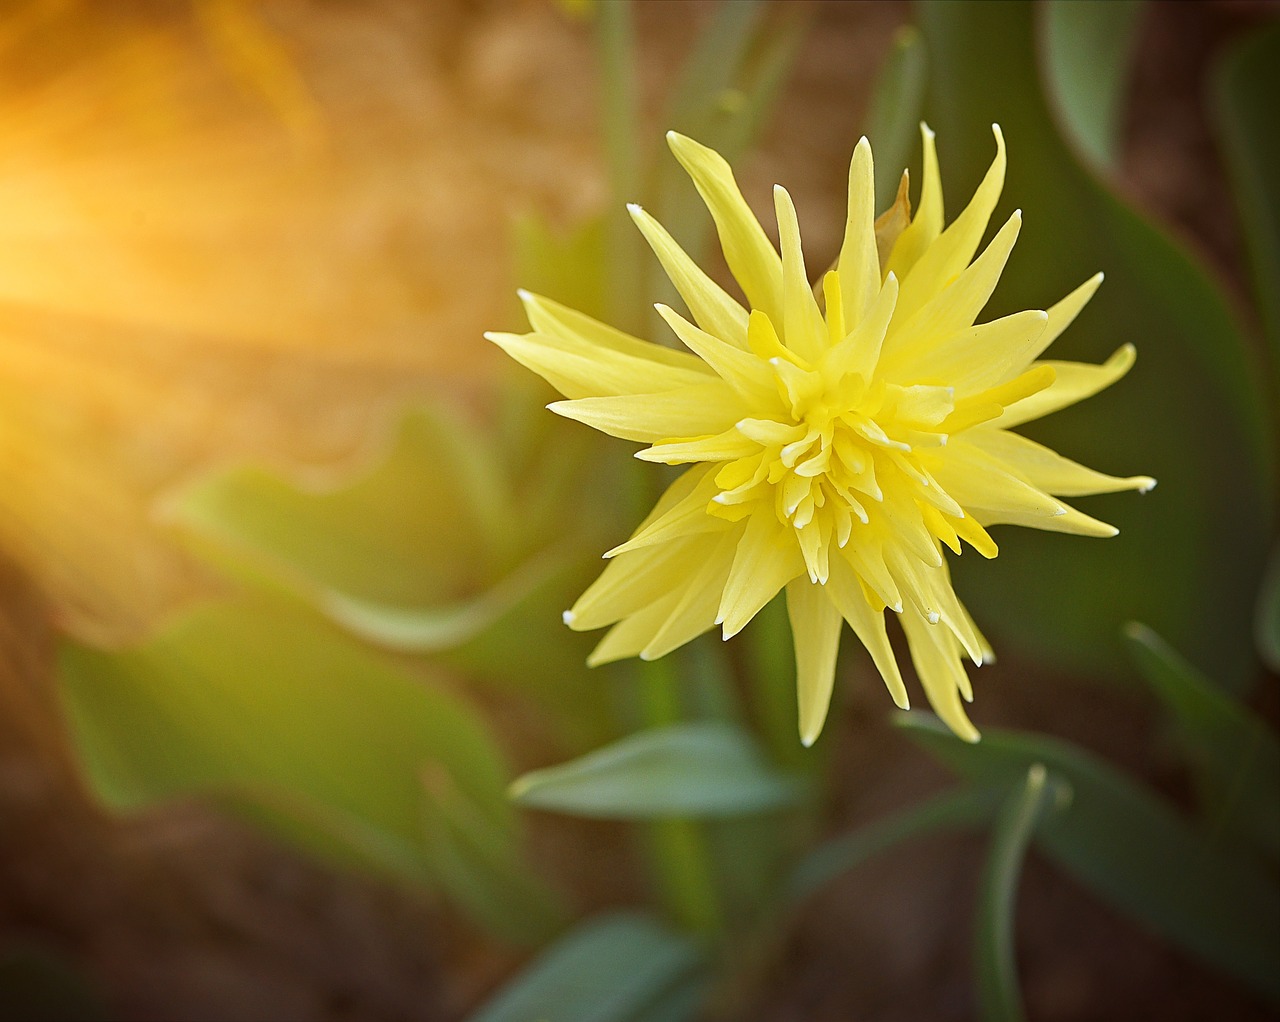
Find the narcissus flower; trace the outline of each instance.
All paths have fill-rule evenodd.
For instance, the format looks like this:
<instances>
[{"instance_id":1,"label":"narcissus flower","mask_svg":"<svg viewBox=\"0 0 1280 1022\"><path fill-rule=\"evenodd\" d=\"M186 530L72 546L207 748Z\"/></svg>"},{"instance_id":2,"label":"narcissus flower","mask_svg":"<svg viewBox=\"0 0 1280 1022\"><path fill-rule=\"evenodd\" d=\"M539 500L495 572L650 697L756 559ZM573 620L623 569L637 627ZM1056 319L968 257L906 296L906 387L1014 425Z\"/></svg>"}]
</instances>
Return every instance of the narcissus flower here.
<instances>
[{"instance_id":1,"label":"narcissus flower","mask_svg":"<svg viewBox=\"0 0 1280 1022\"><path fill-rule=\"evenodd\" d=\"M996 157L965 211L946 229L933 133L925 127L922 197L912 218L904 184L891 210L875 219L872 153L865 137L856 146L850 168L847 222L837 263L813 289L806 275L796 214L787 191L773 189L781 255L745 203L728 165L717 153L673 132L667 140L713 215L725 258L747 301L745 308L700 270L660 225L636 205L629 211L686 304L693 321L665 305L656 307L687 351L644 342L539 296L521 293L533 333L487 335L567 397L549 408L617 437L646 444L637 458L686 467L631 538L605 554L611 563L564 617L575 630L613 626L590 656L592 665L631 656L656 659L719 624L727 640L784 588L797 662L800 735L807 745L819 735L827 712L844 621L869 652L898 706L909 702L886 628L886 609L900 620L921 685L936 712L961 738L979 738L960 701L973 699L962 657L979 666L993 654L952 588L943 546L959 555L964 542L989 559L998 551L986 528L1005 523L1104 538L1117 532L1057 498L1153 487L1149 477L1116 478L1085 468L1010 430L1087 397L1119 379L1135 361L1129 344L1100 366L1037 360L1092 296L1103 276L1090 279L1047 311L1027 311L975 325L1004 268L1022 222L1016 211L974 259L1003 185L1006 147L996 126Z\"/></svg>"}]
</instances>

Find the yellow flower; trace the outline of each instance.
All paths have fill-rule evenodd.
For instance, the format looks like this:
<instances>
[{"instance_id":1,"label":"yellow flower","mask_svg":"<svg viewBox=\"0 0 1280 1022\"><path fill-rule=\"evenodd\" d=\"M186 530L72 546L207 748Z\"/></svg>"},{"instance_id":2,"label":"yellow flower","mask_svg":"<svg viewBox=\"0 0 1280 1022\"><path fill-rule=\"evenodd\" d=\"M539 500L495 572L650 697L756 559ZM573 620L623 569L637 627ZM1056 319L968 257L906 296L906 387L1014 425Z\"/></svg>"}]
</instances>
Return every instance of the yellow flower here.
<instances>
[{"instance_id":1,"label":"yellow flower","mask_svg":"<svg viewBox=\"0 0 1280 1022\"><path fill-rule=\"evenodd\" d=\"M893 208L875 220L872 152L865 137L856 146L850 168L848 216L838 261L815 292L806 276L795 209L785 189L774 186L780 256L741 196L729 166L717 153L673 132L667 140L712 213L727 263L748 301L749 311L698 268L660 225L636 205L630 212L691 312L694 323L661 304L658 310L688 351L678 351L637 339L544 298L521 292L533 333L487 335L517 360L544 377L566 397L550 409L622 439L648 444L636 457L669 465L688 465L630 539L606 553L611 563L564 617L575 630L613 626L589 658L593 665L631 656L658 658L718 624L729 639L784 587L795 646L801 740L808 745L819 735L828 709L842 624L847 621L870 654L899 707L909 702L886 630L885 609L899 617L921 685L936 712L961 738L979 738L960 701L973 699L962 656L980 665L993 654L952 588L942 546L960 554L962 540L989 559L998 551L986 527L1006 523L1091 536L1112 536L1117 531L1055 498L1153 487L1149 477L1116 478L1087 469L1009 430L1092 395L1122 377L1136 357L1128 344L1101 366L1036 360L1082 309L1103 278L1099 273L1047 311L1028 311L974 325L1001 275L1022 221L1016 211L974 260L1003 184L1006 149L996 125L996 157L965 211L945 230L933 133L924 125L924 176L918 212L911 218L904 185Z\"/></svg>"}]
</instances>

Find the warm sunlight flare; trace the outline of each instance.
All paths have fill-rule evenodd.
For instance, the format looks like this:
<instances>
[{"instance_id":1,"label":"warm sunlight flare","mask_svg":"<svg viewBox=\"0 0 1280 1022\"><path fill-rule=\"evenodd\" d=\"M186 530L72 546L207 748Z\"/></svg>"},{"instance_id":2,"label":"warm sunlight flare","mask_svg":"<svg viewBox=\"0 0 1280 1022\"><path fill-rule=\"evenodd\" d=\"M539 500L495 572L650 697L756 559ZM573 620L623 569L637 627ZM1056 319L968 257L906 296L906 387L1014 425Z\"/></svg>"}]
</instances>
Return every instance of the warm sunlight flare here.
<instances>
[{"instance_id":1,"label":"warm sunlight flare","mask_svg":"<svg viewBox=\"0 0 1280 1022\"><path fill-rule=\"evenodd\" d=\"M795 209L785 188L773 189L782 255L776 251L742 197L727 163L717 153L673 132L667 138L715 219L727 263L747 299L746 308L714 283L640 207L630 212L690 310L693 323L665 305L657 308L687 352L640 341L541 297L523 294L532 334L488 336L566 396L550 408L617 437L646 444L636 457L668 465L688 465L633 536L606 554L612 562L564 618L576 630L613 626L591 656L596 664L631 656L658 658L718 624L729 639L784 588L797 655L800 738L808 745L818 737L827 713L842 625L846 620L870 653L899 707L909 702L886 628L885 609L898 616L929 703L960 737L979 738L961 703L973 696L962 658L981 666L993 653L952 589L943 547L960 554L962 541L990 559L998 550L986 527L1005 523L1104 538L1117 532L1057 498L1153 487L1148 476L1117 478L1082 467L1010 430L1089 396L1119 379L1134 362L1128 345L1101 366L1036 361L1088 301L1103 277L1092 278L1046 312L1033 310L974 325L1002 273L1022 222L1016 211L974 260L1004 182L1006 148L997 125L995 159L965 211L946 230L933 132L924 127L924 175L919 210L911 217L904 181L893 208L875 219L872 150L864 137L855 148L850 170L848 217L838 262L813 289L805 269Z\"/></svg>"}]
</instances>

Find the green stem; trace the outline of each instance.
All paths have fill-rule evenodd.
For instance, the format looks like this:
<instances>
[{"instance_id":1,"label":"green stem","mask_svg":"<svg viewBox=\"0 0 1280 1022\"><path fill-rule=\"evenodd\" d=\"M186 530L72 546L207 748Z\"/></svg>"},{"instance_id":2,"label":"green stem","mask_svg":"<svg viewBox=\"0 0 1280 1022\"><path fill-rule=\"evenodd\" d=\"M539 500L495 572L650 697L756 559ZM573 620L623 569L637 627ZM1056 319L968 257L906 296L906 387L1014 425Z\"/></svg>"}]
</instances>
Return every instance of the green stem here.
<instances>
[{"instance_id":1,"label":"green stem","mask_svg":"<svg viewBox=\"0 0 1280 1022\"><path fill-rule=\"evenodd\" d=\"M646 829L647 845L660 899L669 915L683 927L696 933L711 933L723 928L723 911L718 894L717 881L705 830L698 824L689 819L670 819L653 822ZM665 659L642 665L639 678L642 719L646 727L659 727L675 723L683 718L679 689L680 680L671 660Z\"/></svg>"},{"instance_id":2,"label":"green stem","mask_svg":"<svg viewBox=\"0 0 1280 1022\"><path fill-rule=\"evenodd\" d=\"M641 177L635 135L637 105L634 45L630 3L626 0L603 0L597 8L597 51L601 80L601 123L611 194L606 236L607 275L607 301L611 322L628 332L637 332L642 322L638 289L641 265L637 234L624 207L625 203L639 201L638 186Z\"/></svg>"}]
</instances>

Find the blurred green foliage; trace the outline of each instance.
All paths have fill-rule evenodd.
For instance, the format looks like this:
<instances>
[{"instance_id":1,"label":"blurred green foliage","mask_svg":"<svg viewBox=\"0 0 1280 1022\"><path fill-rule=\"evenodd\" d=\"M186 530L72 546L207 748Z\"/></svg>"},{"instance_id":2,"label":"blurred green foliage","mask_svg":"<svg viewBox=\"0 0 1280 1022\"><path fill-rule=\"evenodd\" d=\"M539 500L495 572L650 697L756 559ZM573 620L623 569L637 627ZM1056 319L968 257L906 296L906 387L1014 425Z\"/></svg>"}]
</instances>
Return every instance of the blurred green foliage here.
<instances>
[{"instance_id":1,"label":"blurred green foliage","mask_svg":"<svg viewBox=\"0 0 1280 1022\"><path fill-rule=\"evenodd\" d=\"M655 663L585 670L589 640L558 626L559 613L592 575L604 534L617 537L650 502L657 475L597 454L594 437L543 412L541 386L515 379L499 394L490 429L438 405L410 412L377 463L356 478L291 479L246 466L203 479L165 505L173 527L236 587L236 595L184 616L137 650L109 651L65 643L59 684L85 776L107 806L129 812L177 798L204 797L329 860L375 870L415 890L442 892L486 929L509 940L546 941L570 916L524 856L516 807L635 821L658 909L603 916L568 929L474 1017L479 1022L540 1018L676 1022L745 981L798 903L872 856L925 832L990 827L991 846L976 912L975 988L987 1018L1020 1018L1012 926L1021 862L1032 845L1108 903L1276 1003L1280 955L1280 747L1273 732L1238 700L1256 676L1251 621L1264 656L1280 660L1280 569L1257 599L1272 523L1274 422L1254 350L1214 280L1176 244L1114 194L1101 174L1113 164L1138 5L925 2L886 58L866 124L882 171L910 161L921 111L937 132L948 195L966 195L990 159L988 123L1001 122L1012 153L1005 195L1029 211L1023 238L988 315L1048 305L1101 267L1108 283L1051 355L1097 362L1131 340L1142 355L1135 371L1113 391L1034 429L1037 439L1104 470L1153 472L1161 487L1147 499L1095 497L1086 509L1121 525L1122 536L1104 543L1000 529L997 561L958 564L959 588L999 645L1084 677L1122 673L1117 623L1137 619L1123 639L1197 785L1192 817L1090 752L1047 736L995 729L970 746L919 712L898 719L907 734L960 775L951 791L816 846L825 748L799 749L786 614L767 607L732 654L712 638ZM647 301L672 299L620 207L642 199L695 258L708 245L710 225L691 186L636 133L636 82L627 4L597 7L605 148L616 194L609 212L560 234L535 213L517 224L515 262L523 285L642 333ZM758 133L799 46L804 15L758 3L724 3L707 22L667 103L665 121L734 159ZM1275 340L1275 141L1265 132L1277 34L1243 44L1223 65L1215 93L1254 266L1261 323ZM515 777L475 693L511 701L541 749L556 748L567 761ZM885 172L876 187L886 203L898 177ZM1111 55L1104 74L1093 73L1100 45Z\"/></svg>"}]
</instances>

